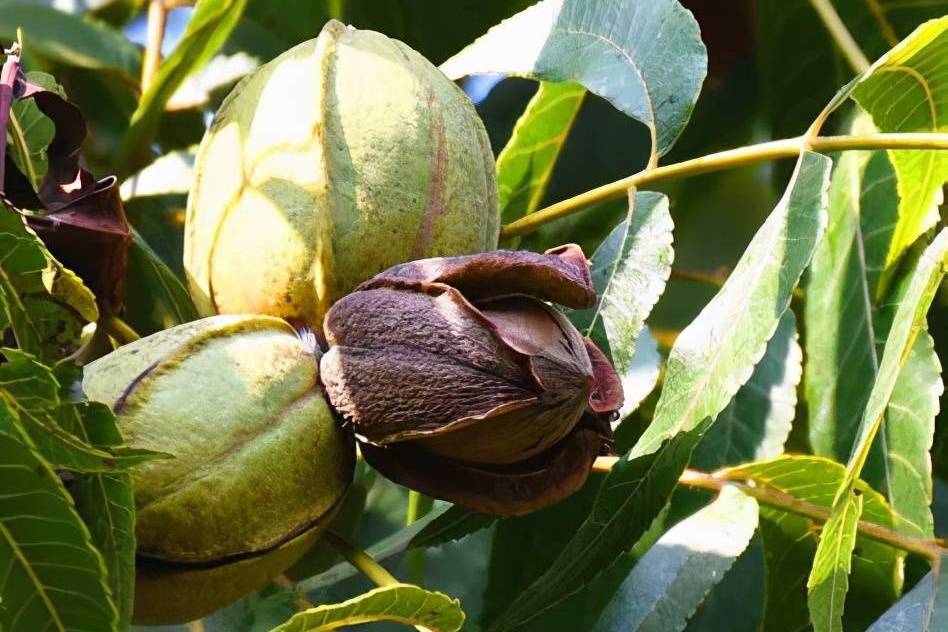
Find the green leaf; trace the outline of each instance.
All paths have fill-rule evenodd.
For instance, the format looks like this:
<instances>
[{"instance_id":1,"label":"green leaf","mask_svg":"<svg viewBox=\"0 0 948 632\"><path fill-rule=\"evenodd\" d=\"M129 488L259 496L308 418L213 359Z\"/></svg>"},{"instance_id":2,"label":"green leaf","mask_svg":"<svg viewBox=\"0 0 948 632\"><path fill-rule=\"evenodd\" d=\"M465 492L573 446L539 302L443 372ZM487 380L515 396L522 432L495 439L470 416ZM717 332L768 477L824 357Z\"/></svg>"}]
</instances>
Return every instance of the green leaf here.
<instances>
[{"instance_id":1,"label":"green leaf","mask_svg":"<svg viewBox=\"0 0 948 632\"><path fill-rule=\"evenodd\" d=\"M943 554L930 573L924 577L921 581L878 620L869 627L867 632L902 632L908 630L920 632L935 632L942 629L948 620L948 554Z\"/></svg>"},{"instance_id":2,"label":"green leaf","mask_svg":"<svg viewBox=\"0 0 948 632\"><path fill-rule=\"evenodd\" d=\"M924 252L907 278L907 283L894 310L894 316L879 366L879 370L860 424L852 455L847 466L847 475L840 487L838 502L850 491L868 457L870 447L885 417L885 412L897 383L898 377L908 357L920 331L924 329L927 311L942 280L948 270L948 229L943 229Z\"/></svg>"},{"instance_id":3,"label":"green leaf","mask_svg":"<svg viewBox=\"0 0 948 632\"><path fill-rule=\"evenodd\" d=\"M198 315L188 292L180 280L133 229L125 281L127 310L125 320L141 335L148 335L170 327L197 319Z\"/></svg>"},{"instance_id":4,"label":"green leaf","mask_svg":"<svg viewBox=\"0 0 948 632\"><path fill-rule=\"evenodd\" d=\"M923 24L897 46L881 58L851 86L853 99L872 116L876 126L882 132L948 132L948 84L943 75L943 61L948 52L948 16ZM948 180L948 156L938 151L900 150L889 152L898 180L899 205L898 219L885 262L887 274L906 250L921 235L937 222L942 185Z\"/></svg>"},{"instance_id":5,"label":"green leaf","mask_svg":"<svg viewBox=\"0 0 948 632\"><path fill-rule=\"evenodd\" d=\"M763 358L758 362L749 381L743 385L725 410L721 413L696 450L692 462L694 468L712 470L725 466L774 458L782 453L794 419L797 399L796 389L802 375L802 351L797 341L796 322L793 311L788 309L780 320L777 330L769 342Z\"/></svg>"},{"instance_id":6,"label":"green leaf","mask_svg":"<svg viewBox=\"0 0 948 632\"><path fill-rule=\"evenodd\" d=\"M117 155L115 168L121 179L136 171L150 160L148 147L157 131L160 118L169 99L188 76L203 66L224 43L237 23L243 11L247 0L199 0L180 40L169 57L163 61L154 80L144 93L131 119L131 124Z\"/></svg>"},{"instance_id":7,"label":"green leaf","mask_svg":"<svg viewBox=\"0 0 948 632\"><path fill-rule=\"evenodd\" d=\"M11 210L0 207L0 294L4 294L5 317L0 320L9 322L20 349L36 355L43 360L52 362L75 350L84 325L97 319L98 313L94 296L77 275L62 266L49 252L38 237L28 228L20 215Z\"/></svg>"},{"instance_id":8,"label":"green leaf","mask_svg":"<svg viewBox=\"0 0 948 632\"><path fill-rule=\"evenodd\" d=\"M70 405L63 405L58 398L59 385L51 371L28 354L10 349L1 349L7 361L0 365L0 398L31 438L42 456L54 466L74 471L113 471L115 467L112 454L96 448L84 442L60 426L56 417Z\"/></svg>"},{"instance_id":9,"label":"green leaf","mask_svg":"<svg viewBox=\"0 0 948 632\"><path fill-rule=\"evenodd\" d=\"M813 621L817 631L841 629L841 600L834 597L831 608L826 607L827 594L845 593L846 587L840 576L847 568L842 560L847 559L850 542L854 540L860 500L856 482L868 458L870 448L885 418L885 413L899 376L920 330L925 326L926 315L935 293L948 268L948 229L943 229L922 255L908 279L908 283L897 306L874 385L861 421L852 455L834 501L830 523L834 528L824 530L821 536L811 577L811 613L821 615ZM855 511L857 518L851 518Z\"/></svg>"},{"instance_id":10,"label":"green leaf","mask_svg":"<svg viewBox=\"0 0 948 632\"><path fill-rule=\"evenodd\" d=\"M560 83L541 82L538 90L517 122L509 140L497 159L497 173L502 221L505 225L537 210L542 201L555 166L584 100L586 90L580 85L568 82Z\"/></svg>"},{"instance_id":11,"label":"green leaf","mask_svg":"<svg viewBox=\"0 0 948 632\"><path fill-rule=\"evenodd\" d=\"M663 388L653 420L633 450L633 456L650 453L666 438L690 429L707 418L715 419L752 374L791 299L792 292L813 254L825 225L826 192L831 161L823 155L806 152L801 155L789 187L771 215L757 233L722 288L697 317L678 337L668 359Z\"/></svg>"},{"instance_id":12,"label":"green leaf","mask_svg":"<svg viewBox=\"0 0 948 632\"><path fill-rule=\"evenodd\" d=\"M443 64L441 68L451 78L487 72L529 77L552 82L573 81L609 101L618 109L647 126L651 134L653 156L663 155L671 148L685 126L696 102L707 69L707 55L694 17L675 0L655 0L648 2L625 2L621 0L543 0L537 4L492 28L482 37Z\"/></svg>"},{"instance_id":13,"label":"green leaf","mask_svg":"<svg viewBox=\"0 0 948 632\"><path fill-rule=\"evenodd\" d=\"M55 136L55 124L41 112L33 99L23 99L14 102L11 109L7 137L11 157L18 168L27 178L35 189L39 189L41 182L47 171L46 149ZM26 80L57 92L62 96L66 96L50 74L36 72L26 73Z\"/></svg>"},{"instance_id":14,"label":"green leaf","mask_svg":"<svg viewBox=\"0 0 948 632\"><path fill-rule=\"evenodd\" d=\"M714 585L718 583L749 544L757 528L758 510L756 501L735 489L726 487L714 502L671 528L641 558L616 592L596 626L595 631L628 630L679 631L684 629L689 619Z\"/></svg>"},{"instance_id":15,"label":"green leaf","mask_svg":"<svg viewBox=\"0 0 948 632\"><path fill-rule=\"evenodd\" d=\"M340 604L324 605L298 613L286 623L275 628L270 632L319 632L336 629L342 626L353 625L382 621L388 621L409 625L421 625L435 632L454 632L462 628L465 618L459 601L437 592L428 591L413 585L403 583L377 588Z\"/></svg>"},{"instance_id":16,"label":"green leaf","mask_svg":"<svg viewBox=\"0 0 948 632\"><path fill-rule=\"evenodd\" d=\"M528 623L585 586L642 536L665 506L692 451L707 427L710 419L689 430L679 433L654 451L633 459L625 455L615 464L603 484L590 514L554 561L551 567L516 598L506 611L488 628L492 632L512 630Z\"/></svg>"},{"instance_id":17,"label":"green leaf","mask_svg":"<svg viewBox=\"0 0 948 632\"><path fill-rule=\"evenodd\" d=\"M0 497L0 568L6 569L0 577L0 593L3 597L3 606L0 610L0 626L7 632L33 632L37 630L114 630L119 619L106 582L106 570L101 556L91 543L89 533L77 514L71 500L54 471L39 455L29 440L17 427L7 408L0 401L0 468L3 472L3 493Z\"/></svg>"},{"instance_id":18,"label":"green leaf","mask_svg":"<svg viewBox=\"0 0 948 632\"><path fill-rule=\"evenodd\" d=\"M794 136L803 132L842 84L852 78L854 71L840 53L829 32L809 0L756 0L756 51L758 76L766 115L775 138ZM948 0L926 0L922 2L899 0L833 0L832 4L858 45L869 59L877 59L923 22L948 13ZM806 90L800 90L801 81L806 81Z\"/></svg>"},{"instance_id":19,"label":"green leaf","mask_svg":"<svg viewBox=\"0 0 948 632\"><path fill-rule=\"evenodd\" d=\"M437 546L462 539L471 534L489 527L495 523L497 518L490 516L471 512L459 506L455 505L439 515L412 538L407 548L424 548Z\"/></svg>"},{"instance_id":20,"label":"green leaf","mask_svg":"<svg viewBox=\"0 0 948 632\"><path fill-rule=\"evenodd\" d=\"M30 3L3 0L0 4L0 40L7 42L15 40L17 27L22 27L24 38L24 50L28 56L34 52L63 65L116 72L136 84L140 73L140 50L118 32L94 21L51 8Z\"/></svg>"},{"instance_id":21,"label":"green leaf","mask_svg":"<svg viewBox=\"0 0 948 632\"><path fill-rule=\"evenodd\" d=\"M815 632L842 632L843 610L849 585L849 577L856 540L857 526L863 507L862 495L851 494L845 498L843 502L835 504L829 520L824 524L811 571L807 584L808 592L808 605L810 616Z\"/></svg>"},{"instance_id":22,"label":"green leaf","mask_svg":"<svg viewBox=\"0 0 948 632\"><path fill-rule=\"evenodd\" d=\"M110 590L119 613L119 630L129 629L134 598L135 558L134 507L134 493L130 476L126 471L106 474L81 474L70 489L78 513L90 531L91 541L104 558Z\"/></svg>"},{"instance_id":23,"label":"green leaf","mask_svg":"<svg viewBox=\"0 0 948 632\"><path fill-rule=\"evenodd\" d=\"M610 356L625 385L635 375L632 371L637 339L644 326L645 320L663 292L670 273L674 254L672 246L673 222L670 215L668 198L662 194L653 192L639 192L630 197L628 218L616 226L591 257L591 274L597 297L595 305L588 309L568 312L570 319L583 334L592 338L594 342ZM632 412L624 405L622 415Z\"/></svg>"},{"instance_id":24,"label":"green leaf","mask_svg":"<svg viewBox=\"0 0 948 632\"><path fill-rule=\"evenodd\" d=\"M760 508L760 531L764 542L767 592L762 629L777 632L799 631L808 627L806 584L815 554L819 532L816 524L808 518L762 504ZM742 465L727 470L725 476L731 480L747 480L756 485L827 509L832 506L836 491L845 474L843 465L822 457L785 455L772 460ZM896 599L901 588L902 562L903 554L898 550L860 535L857 539L845 619L858 629L863 628ZM860 482L863 491L863 519L890 529L894 527L894 516L882 495Z\"/></svg>"},{"instance_id":25,"label":"green leaf","mask_svg":"<svg viewBox=\"0 0 948 632\"><path fill-rule=\"evenodd\" d=\"M806 396L810 411L809 433L814 452L842 462L850 457L858 428L879 367L880 342L885 340L889 326L885 307L893 301L892 291L879 301L881 275L897 221L898 201L895 173L885 152L849 152L842 157L831 179L828 231L811 265L805 315L808 334ZM905 366L901 369L881 434L876 441L863 478L887 496L899 520L898 529L919 537L932 537L931 498L931 462L929 454L942 386L939 365L928 333L920 335Z\"/></svg>"}]
</instances>

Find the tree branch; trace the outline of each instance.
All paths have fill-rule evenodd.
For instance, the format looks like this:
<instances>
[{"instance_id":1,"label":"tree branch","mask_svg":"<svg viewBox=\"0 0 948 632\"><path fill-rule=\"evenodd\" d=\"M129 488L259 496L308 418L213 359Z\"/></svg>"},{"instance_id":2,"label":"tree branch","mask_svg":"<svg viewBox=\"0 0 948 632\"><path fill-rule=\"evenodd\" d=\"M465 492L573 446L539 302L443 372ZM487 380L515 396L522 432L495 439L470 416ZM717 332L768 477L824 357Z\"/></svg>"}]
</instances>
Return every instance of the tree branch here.
<instances>
[{"instance_id":1,"label":"tree branch","mask_svg":"<svg viewBox=\"0 0 948 632\"><path fill-rule=\"evenodd\" d=\"M830 0L809 0L830 34L836 45L856 74L861 74L869 68L870 63L857 42L847 28Z\"/></svg>"},{"instance_id":2,"label":"tree branch","mask_svg":"<svg viewBox=\"0 0 948 632\"><path fill-rule=\"evenodd\" d=\"M763 504L805 517L820 523L824 523L830 518L831 508L801 500L778 489L761 484L756 481L727 476L726 471L712 474L690 469L686 469L679 479L678 486L717 491L728 485L734 486ZM913 537L865 520L860 520L857 527L859 533L869 538L907 552L917 554L933 561L938 560L945 551L940 541L929 540ZM618 457L598 457L593 467L594 471L609 472L618 460Z\"/></svg>"},{"instance_id":3,"label":"tree branch","mask_svg":"<svg viewBox=\"0 0 948 632\"><path fill-rule=\"evenodd\" d=\"M556 203L504 226L501 232L501 238L513 237L529 233L552 221L571 215L593 204L625 197L629 189L668 179L716 171L764 161L797 157L805 146L805 138L800 137L772 141L724 151L643 171L585 192L576 196ZM876 149L915 149L948 150L948 133L881 133L877 134L822 137L810 139L808 145L813 151L824 152Z\"/></svg>"},{"instance_id":4,"label":"tree branch","mask_svg":"<svg viewBox=\"0 0 948 632\"><path fill-rule=\"evenodd\" d=\"M150 0L147 17L146 45L143 58L141 84L141 90L143 94L153 81L157 73L161 59L161 51L167 19L168 7L165 0Z\"/></svg>"}]
</instances>

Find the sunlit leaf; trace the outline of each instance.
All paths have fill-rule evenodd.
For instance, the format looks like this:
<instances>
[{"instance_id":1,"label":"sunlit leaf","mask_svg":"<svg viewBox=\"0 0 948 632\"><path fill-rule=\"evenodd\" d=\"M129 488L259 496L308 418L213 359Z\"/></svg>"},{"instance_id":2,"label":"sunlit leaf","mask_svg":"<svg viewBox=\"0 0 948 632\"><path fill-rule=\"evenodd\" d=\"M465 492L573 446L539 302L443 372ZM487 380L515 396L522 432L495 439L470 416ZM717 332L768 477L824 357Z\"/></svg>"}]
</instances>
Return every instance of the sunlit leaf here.
<instances>
[{"instance_id":1,"label":"sunlit leaf","mask_svg":"<svg viewBox=\"0 0 948 632\"><path fill-rule=\"evenodd\" d=\"M877 298L884 264L896 223L898 203L895 174L885 152L850 152L842 157L833 175L830 191L829 222L826 235L814 258L809 279L806 311L808 364L806 394L810 412L809 433L814 452L844 462L850 457L858 427L879 367L879 358L889 327L885 313L880 313L880 305L888 305L893 300L891 289L881 301ZM886 416L886 421L862 477L887 496L899 520L899 530L921 537L932 536L930 459L928 451L931 444L941 387L940 371L929 334L920 335L898 379Z\"/></svg>"},{"instance_id":2,"label":"sunlit leaf","mask_svg":"<svg viewBox=\"0 0 948 632\"><path fill-rule=\"evenodd\" d=\"M406 625L421 625L435 632L455 632L462 628L465 618L459 602L440 593L428 591L413 585L405 584L396 584L378 588L340 604L324 605L301 612L282 625L275 628L270 632L319 632L336 629L343 626L383 621L389 621Z\"/></svg>"},{"instance_id":3,"label":"sunlit leaf","mask_svg":"<svg viewBox=\"0 0 948 632\"><path fill-rule=\"evenodd\" d=\"M783 198L757 233L720 291L676 340L667 362L663 388L653 420L633 450L633 455L650 453L665 438L689 429L707 418L715 418L752 374L791 299L792 291L813 254L825 225L826 192L831 161L824 156L807 152L800 157L794 176Z\"/></svg>"},{"instance_id":4,"label":"sunlit leaf","mask_svg":"<svg viewBox=\"0 0 948 632\"><path fill-rule=\"evenodd\" d=\"M757 364L749 381L742 386L725 410L721 413L696 450L691 464L698 469L710 470L729 465L774 458L782 453L796 412L796 389L802 374L802 351L797 340L796 323L793 311L788 309L781 319L777 330L769 342L764 356Z\"/></svg>"},{"instance_id":5,"label":"sunlit leaf","mask_svg":"<svg viewBox=\"0 0 948 632\"><path fill-rule=\"evenodd\" d=\"M672 242L673 223L670 215L668 198L656 192L639 192L630 196L630 206L627 219L615 227L591 258L591 274L597 297L595 305L589 309L569 312L570 319L584 335L588 336L610 356L619 374L625 378L631 373L637 338L644 327L645 320L664 290L674 257Z\"/></svg>"},{"instance_id":6,"label":"sunlit leaf","mask_svg":"<svg viewBox=\"0 0 948 632\"><path fill-rule=\"evenodd\" d=\"M777 632L797 631L809 625L806 582L811 569L819 535L818 525L811 519L780 509L762 504L760 508L760 531L763 537L767 577L764 619L762 629ZM826 509L831 507L839 484L845 473L844 466L825 458L799 455L785 455L772 460L741 465L728 469L726 477L749 481L756 485ZM862 536L857 536L856 546L846 619L858 627L863 627L896 598L901 587L901 551ZM894 517L883 495L864 486L862 518L889 529L894 528Z\"/></svg>"},{"instance_id":7,"label":"sunlit leaf","mask_svg":"<svg viewBox=\"0 0 948 632\"><path fill-rule=\"evenodd\" d=\"M502 223L509 223L538 209L560 154L587 92L582 86L570 82L558 83L541 82L538 90L519 119L506 145L497 158L497 172Z\"/></svg>"},{"instance_id":8,"label":"sunlit leaf","mask_svg":"<svg viewBox=\"0 0 948 632\"><path fill-rule=\"evenodd\" d=\"M470 74L491 72L530 77L553 82L574 81L609 101L618 109L647 126L651 133L654 154L661 155L670 149L686 124L696 101L706 72L707 56L694 17L675 0L655 0L648 2L626 2L622 0L544 0L492 28L482 37L443 64L441 68L451 79Z\"/></svg>"}]
</instances>

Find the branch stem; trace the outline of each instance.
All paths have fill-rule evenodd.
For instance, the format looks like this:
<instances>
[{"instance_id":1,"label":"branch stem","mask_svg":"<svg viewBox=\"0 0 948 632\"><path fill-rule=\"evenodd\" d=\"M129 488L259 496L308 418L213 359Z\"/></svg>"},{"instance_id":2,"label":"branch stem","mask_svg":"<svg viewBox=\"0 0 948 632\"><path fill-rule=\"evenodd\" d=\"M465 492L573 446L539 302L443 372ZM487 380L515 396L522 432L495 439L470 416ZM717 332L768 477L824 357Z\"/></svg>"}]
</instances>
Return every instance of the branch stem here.
<instances>
[{"instance_id":1,"label":"branch stem","mask_svg":"<svg viewBox=\"0 0 948 632\"><path fill-rule=\"evenodd\" d=\"M341 537L330 531L325 531L322 537L324 542L331 546L337 553L379 587L382 587L401 583L397 579L368 554L357 548Z\"/></svg>"},{"instance_id":2,"label":"branch stem","mask_svg":"<svg viewBox=\"0 0 948 632\"><path fill-rule=\"evenodd\" d=\"M869 69L869 62L853 35L843 22L830 0L810 0L810 3L816 11L837 47L856 74L860 75Z\"/></svg>"},{"instance_id":3,"label":"branch stem","mask_svg":"<svg viewBox=\"0 0 948 632\"><path fill-rule=\"evenodd\" d=\"M509 238L529 233L552 221L571 215L593 204L621 198L627 195L629 189L664 180L710 172L766 161L797 157L806 146L817 152L830 152L850 150L885 149L913 149L948 150L948 133L881 133L877 134L819 137L807 140L803 136L767 142L728 150L680 162L648 169L556 203L504 226L501 232L501 238Z\"/></svg>"},{"instance_id":4,"label":"branch stem","mask_svg":"<svg viewBox=\"0 0 948 632\"><path fill-rule=\"evenodd\" d=\"M146 44L142 65L141 90L143 94L153 81L157 73L161 59L161 52L167 20L168 6L164 0L150 0L148 8L147 19Z\"/></svg>"},{"instance_id":5,"label":"branch stem","mask_svg":"<svg viewBox=\"0 0 948 632\"><path fill-rule=\"evenodd\" d=\"M686 469L679 478L678 485L684 487L717 491L728 485L733 486L763 504L808 518L822 524L829 520L831 508L801 500L778 489L761 484L755 481L728 476L725 471L712 474L690 469ZM939 541L927 540L906 535L866 520L860 520L857 527L859 533L871 539L904 551L922 556L933 562L939 559L945 550ZM593 467L594 471L609 472L618 460L618 457L598 457Z\"/></svg>"}]
</instances>

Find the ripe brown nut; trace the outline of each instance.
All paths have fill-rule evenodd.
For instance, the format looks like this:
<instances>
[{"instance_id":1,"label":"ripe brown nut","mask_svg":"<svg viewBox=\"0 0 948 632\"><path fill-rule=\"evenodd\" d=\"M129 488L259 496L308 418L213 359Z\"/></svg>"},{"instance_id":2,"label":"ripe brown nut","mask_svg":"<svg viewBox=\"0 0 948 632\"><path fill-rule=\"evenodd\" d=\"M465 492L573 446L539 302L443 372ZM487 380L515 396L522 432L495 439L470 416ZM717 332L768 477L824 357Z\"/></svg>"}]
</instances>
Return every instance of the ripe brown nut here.
<instances>
[{"instance_id":1,"label":"ripe brown nut","mask_svg":"<svg viewBox=\"0 0 948 632\"><path fill-rule=\"evenodd\" d=\"M375 32L357 30L331 20L316 39L302 43L269 62L238 84L222 105L200 148L187 212L184 260L192 295L200 313L262 313L306 323L317 329L330 305L365 280L396 263L425 257L464 254L496 248L499 229L498 195L492 154L485 129L467 96L425 58L402 43Z\"/></svg>"},{"instance_id":2,"label":"ripe brown nut","mask_svg":"<svg viewBox=\"0 0 948 632\"><path fill-rule=\"evenodd\" d=\"M611 439L609 420L622 403L622 386L609 361L564 316L542 301L548 300L574 307L588 307L595 297L586 260L578 247L570 244L545 254L499 251L460 257L422 260L396 266L370 280L335 305L326 317L323 330L330 348L321 361L321 378L334 408L352 424L366 460L389 478L425 493L487 514L505 515L526 513L554 503L575 491L585 482L593 460Z\"/></svg>"},{"instance_id":3,"label":"ripe brown nut","mask_svg":"<svg viewBox=\"0 0 948 632\"><path fill-rule=\"evenodd\" d=\"M209 591L200 604L212 611L268 582L295 561L306 549L287 544L306 533L318 535L351 483L354 466L354 444L340 427L319 386L318 355L284 320L266 316L216 316L173 328L124 346L86 367L82 386L88 397L111 405L126 444L168 454L174 458L149 461L130 470L135 490L137 551L140 575L177 576L197 582L211 570L229 577L227 591ZM187 612L172 609L162 614L182 622L196 610L192 598ZM144 593L140 586L136 598L142 600Z\"/></svg>"}]
</instances>

